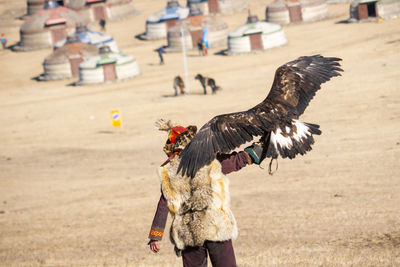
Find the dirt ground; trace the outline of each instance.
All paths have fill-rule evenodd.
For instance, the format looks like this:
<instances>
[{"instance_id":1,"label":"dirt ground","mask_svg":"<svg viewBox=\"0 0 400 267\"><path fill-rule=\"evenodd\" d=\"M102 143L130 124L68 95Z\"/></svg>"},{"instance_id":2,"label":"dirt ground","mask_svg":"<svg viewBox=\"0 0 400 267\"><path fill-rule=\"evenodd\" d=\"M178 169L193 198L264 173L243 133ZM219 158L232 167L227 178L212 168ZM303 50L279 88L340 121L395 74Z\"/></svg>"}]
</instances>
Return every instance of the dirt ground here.
<instances>
[{"instance_id":1,"label":"dirt ground","mask_svg":"<svg viewBox=\"0 0 400 267\"><path fill-rule=\"evenodd\" d=\"M161 253L155 255L147 248L147 238L160 192L156 168L166 159L162 149L167 135L154 129L154 120L165 117L183 125L195 124L200 126L216 115L248 109L261 101L267 94L277 67L300 56L318 54L343 58L344 75L325 83L302 117L302 121L320 124L323 134L317 137L311 153L294 160L279 160L279 170L272 176L268 175L266 161L261 167L251 166L230 175L232 208L238 222L239 236L234 242L238 266L400 266L400 19L350 24L335 23L348 18L349 3L328 5L333 17L324 21L284 27L289 45L260 53L228 57L216 54L227 47L212 49L208 57L198 57L196 51L188 51L190 95L173 97L172 78L184 74L182 53L165 54L166 65L158 66L158 56L153 50L167 41L142 41L134 37L145 31L145 18L165 6L165 0L134 0L140 15L107 25L107 32L113 35L122 51L137 58L142 73L140 77L122 82L79 87L69 86L74 80L47 82L38 82L32 79L42 73L42 63L49 50L16 53L9 50L0 50L0 114L0 266L181 266L181 259L175 256L167 234L162 243ZM10 46L19 40L19 27L23 21L14 18L24 14L26 1L0 0L0 31L6 33ZM198 72L214 77L223 90L215 95L202 95L200 84L193 79ZM220 16L233 29L245 22L247 10L236 14ZM264 20L266 1L249 0L252 12ZM113 129L109 111L113 109L120 109L123 125L122 129Z\"/></svg>"}]
</instances>

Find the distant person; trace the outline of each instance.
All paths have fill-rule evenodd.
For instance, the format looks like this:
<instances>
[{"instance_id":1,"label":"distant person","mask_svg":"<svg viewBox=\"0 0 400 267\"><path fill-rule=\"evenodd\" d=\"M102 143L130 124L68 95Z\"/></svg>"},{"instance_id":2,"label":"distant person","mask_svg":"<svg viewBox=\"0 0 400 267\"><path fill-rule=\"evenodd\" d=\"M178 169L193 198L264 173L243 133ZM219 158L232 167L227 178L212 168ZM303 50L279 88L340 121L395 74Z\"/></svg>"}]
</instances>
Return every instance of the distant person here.
<instances>
[{"instance_id":1,"label":"distant person","mask_svg":"<svg viewBox=\"0 0 400 267\"><path fill-rule=\"evenodd\" d=\"M2 33L1 36L1 41L2 47L3 49L7 49L7 38L6 38L4 33Z\"/></svg>"},{"instance_id":2,"label":"distant person","mask_svg":"<svg viewBox=\"0 0 400 267\"><path fill-rule=\"evenodd\" d=\"M198 48L199 56L204 55L203 47L203 43L201 39L200 38L197 44Z\"/></svg>"},{"instance_id":3,"label":"distant person","mask_svg":"<svg viewBox=\"0 0 400 267\"><path fill-rule=\"evenodd\" d=\"M203 55L206 56L208 55L208 43L203 42Z\"/></svg>"},{"instance_id":4,"label":"distant person","mask_svg":"<svg viewBox=\"0 0 400 267\"><path fill-rule=\"evenodd\" d=\"M101 28L101 30L105 32L106 30L106 20L104 19L100 19L99 24Z\"/></svg>"},{"instance_id":5,"label":"distant person","mask_svg":"<svg viewBox=\"0 0 400 267\"><path fill-rule=\"evenodd\" d=\"M159 56L160 60L160 65L163 65L164 64L163 53L165 53L164 48L165 47L161 46L156 50Z\"/></svg>"}]
</instances>

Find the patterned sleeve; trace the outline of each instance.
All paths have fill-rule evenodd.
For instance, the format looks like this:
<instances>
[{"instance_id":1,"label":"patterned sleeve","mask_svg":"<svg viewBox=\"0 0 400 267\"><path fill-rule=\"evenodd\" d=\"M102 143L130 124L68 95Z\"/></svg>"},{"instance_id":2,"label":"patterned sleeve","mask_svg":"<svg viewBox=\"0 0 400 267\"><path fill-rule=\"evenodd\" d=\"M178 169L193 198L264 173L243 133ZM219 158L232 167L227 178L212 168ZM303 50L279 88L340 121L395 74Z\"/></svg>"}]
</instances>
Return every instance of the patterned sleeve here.
<instances>
[{"instance_id":1,"label":"patterned sleeve","mask_svg":"<svg viewBox=\"0 0 400 267\"><path fill-rule=\"evenodd\" d=\"M223 174L227 174L232 172L237 171L249 164L253 164L248 154L244 151L239 151L241 152L234 152L230 154L221 154L217 156L217 158L220 162L222 167L222 172Z\"/></svg>"},{"instance_id":2,"label":"patterned sleeve","mask_svg":"<svg viewBox=\"0 0 400 267\"><path fill-rule=\"evenodd\" d=\"M161 196L157 206L157 208L153 221L150 232L148 236L150 240L162 240L167 219L169 211L168 207L167 202L164 196L161 193Z\"/></svg>"}]
</instances>

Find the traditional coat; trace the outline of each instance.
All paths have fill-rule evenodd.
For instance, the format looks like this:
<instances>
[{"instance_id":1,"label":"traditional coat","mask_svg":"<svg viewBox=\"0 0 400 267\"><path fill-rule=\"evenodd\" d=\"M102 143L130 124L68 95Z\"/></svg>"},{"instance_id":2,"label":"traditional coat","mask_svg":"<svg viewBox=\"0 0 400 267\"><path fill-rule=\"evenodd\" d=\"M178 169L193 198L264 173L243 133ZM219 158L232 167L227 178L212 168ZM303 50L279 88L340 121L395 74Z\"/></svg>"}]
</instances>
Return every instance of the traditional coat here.
<instances>
[{"instance_id":1,"label":"traditional coat","mask_svg":"<svg viewBox=\"0 0 400 267\"><path fill-rule=\"evenodd\" d=\"M171 241L175 246L177 250L182 250L189 246L202 246L205 241L224 241L237 238L237 231L236 221L230 208L229 179L222 173L220 161L215 160L198 171L194 178L184 177L180 174L176 174L179 163L179 157L175 156L168 164L159 168L159 174L161 181L161 187L163 195L167 201L169 210L173 218L171 226L170 235Z\"/></svg>"}]
</instances>

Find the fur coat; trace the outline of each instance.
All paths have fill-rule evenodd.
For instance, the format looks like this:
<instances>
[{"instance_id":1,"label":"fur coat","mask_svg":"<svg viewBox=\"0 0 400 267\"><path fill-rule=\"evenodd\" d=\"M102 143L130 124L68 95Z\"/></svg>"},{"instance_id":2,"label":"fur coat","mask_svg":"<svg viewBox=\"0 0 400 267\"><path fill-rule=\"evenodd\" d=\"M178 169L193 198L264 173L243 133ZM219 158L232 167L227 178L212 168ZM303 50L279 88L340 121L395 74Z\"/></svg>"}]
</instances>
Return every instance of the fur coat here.
<instances>
[{"instance_id":1,"label":"fur coat","mask_svg":"<svg viewBox=\"0 0 400 267\"><path fill-rule=\"evenodd\" d=\"M163 194L167 201L169 210L173 218L170 231L170 235L171 241L175 246L176 251L182 250L188 246L201 246L206 240L213 241L224 241L237 238L237 228L236 221L230 208L229 180L221 171L221 165L217 159L199 170L194 178L184 177L180 174L176 174L179 163L179 157L175 156L169 163L159 168L159 174L161 181L161 187Z\"/></svg>"}]
</instances>

